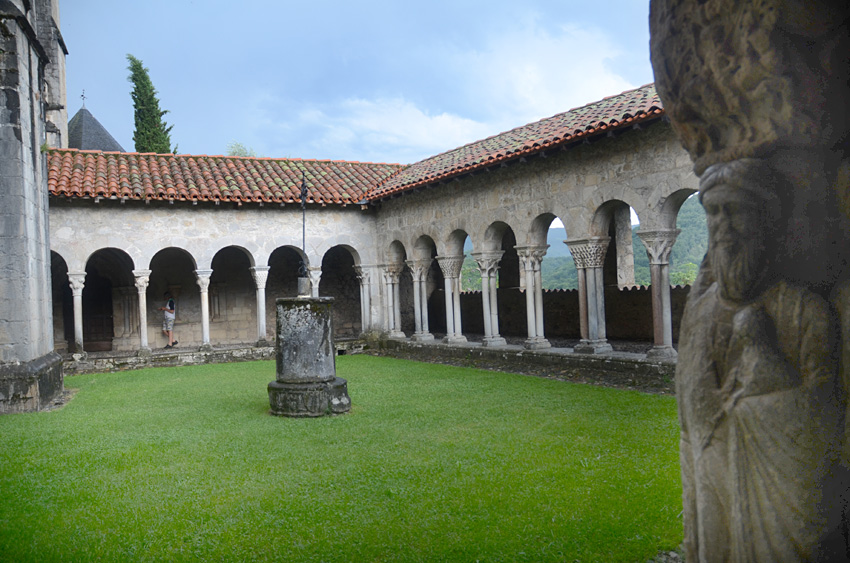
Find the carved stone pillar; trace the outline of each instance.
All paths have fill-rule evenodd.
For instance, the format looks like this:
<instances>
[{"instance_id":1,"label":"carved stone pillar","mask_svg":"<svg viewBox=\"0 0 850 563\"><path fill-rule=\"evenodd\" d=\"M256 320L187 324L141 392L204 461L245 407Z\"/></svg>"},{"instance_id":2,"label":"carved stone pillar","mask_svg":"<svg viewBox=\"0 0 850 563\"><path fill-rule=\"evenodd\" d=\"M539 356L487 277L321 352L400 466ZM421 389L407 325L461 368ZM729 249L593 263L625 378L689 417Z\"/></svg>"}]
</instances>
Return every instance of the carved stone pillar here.
<instances>
[{"instance_id":1,"label":"carved stone pillar","mask_svg":"<svg viewBox=\"0 0 850 563\"><path fill-rule=\"evenodd\" d=\"M673 128L694 164L709 232L707 256L689 293L681 325L675 383L681 432L679 445L683 493L684 552L686 561L844 561L848 559L850 444L846 423L850 381L850 174L848 99L850 95L850 3L826 0L737 2L730 0L652 0L650 13L651 51L657 90Z\"/></svg>"},{"instance_id":2,"label":"carved stone pillar","mask_svg":"<svg viewBox=\"0 0 850 563\"><path fill-rule=\"evenodd\" d=\"M310 280L311 288L311 295L314 299L319 297L319 290L322 272L321 266L316 267L308 267L308 275Z\"/></svg>"},{"instance_id":3,"label":"carved stone pillar","mask_svg":"<svg viewBox=\"0 0 850 563\"><path fill-rule=\"evenodd\" d=\"M406 262L412 273L413 281L415 331L411 338L413 341L433 341L435 337L429 332L428 319L427 286L427 276L433 259L410 260Z\"/></svg>"},{"instance_id":4,"label":"carved stone pillar","mask_svg":"<svg viewBox=\"0 0 850 563\"><path fill-rule=\"evenodd\" d=\"M85 284L86 272L68 272L69 284L72 290L73 300L74 331L75 353L85 357L83 337L83 302L82 295Z\"/></svg>"},{"instance_id":5,"label":"carved stone pillar","mask_svg":"<svg viewBox=\"0 0 850 563\"><path fill-rule=\"evenodd\" d=\"M443 273L445 282L446 316L447 333L444 342L449 343L463 343L467 341L466 337L462 335L460 303L460 274L465 255L458 256L438 256L437 261Z\"/></svg>"},{"instance_id":6,"label":"carved stone pillar","mask_svg":"<svg viewBox=\"0 0 850 563\"><path fill-rule=\"evenodd\" d=\"M526 305L528 332L528 337L524 343L524 347L528 349L538 349L547 348L552 346L544 336L543 321L542 287L541 262L548 248L548 244L540 246L515 246L524 273L525 283Z\"/></svg>"},{"instance_id":7,"label":"carved stone pillar","mask_svg":"<svg viewBox=\"0 0 850 563\"><path fill-rule=\"evenodd\" d=\"M256 284L257 316L257 329L258 337L257 346L267 346L266 307L265 290L270 267L266 266L258 266L249 268Z\"/></svg>"},{"instance_id":8,"label":"carved stone pillar","mask_svg":"<svg viewBox=\"0 0 850 563\"><path fill-rule=\"evenodd\" d=\"M405 333L401 330L400 301L399 281L405 264L400 262L385 265L385 273L387 300L387 316L390 338L406 338Z\"/></svg>"},{"instance_id":9,"label":"carved stone pillar","mask_svg":"<svg viewBox=\"0 0 850 563\"><path fill-rule=\"evenodd\" d=\"M371 315L371 293L370 272L366 266L354 266L355 273L360 283L361 324L361 333L367 333L372 328Z\"/></svg>"},{"instance_id":10,"label":"carved stone pillar","mask_svg":"<svg viewBox=\"0 0 850 563\"><path fill-rule=\"evenodd\" d=\"M200 289L201 318L202 326L202 349L211 349L210 338L210 328L209 305L208 293L210 280L213 270L207 269L200 269L195 271L197 282Z\"/></svg>"},{"instance_id":11,"label":"carved stone pillar","mask_svg":"<svg viewBox=\"0 0 850 563\"><path fill-rule=\"evenodd\" d=\"M680 230L676 229L668 230L638 231L637 235L645 246L649 260L651 279L653 326L654 330L654 345L647 355L647 359L675 359L677 354L672 341L672 313L670 295L669 272L669 257Z\"/></svg>"},{"instance_id":12,"label":"carved stone pillar","mask_svg":"<svg viewBox=\"0 0 850 563\"><path fill-rule=\"evenodd\" d=\"M605 315L603 273L603 268L610 237L592 237L587 239L579 239L567 241L578 270L579 286L579 298L582 333L582 340L573 350L578 353L606 353L613 350L607 340L605 326Z\"/></svg>"},{"instance_id":13,"label":"carved stone pillar","mask_svg":"<svg viewBox=\"0 0 850 563\"><path fill-rule=\"evenodd\" d=\"M499 262L504 252L504 250L475 253L470 255L475 259L481 273L482 293L482 303L484 327L484 336L483 345L489 347L506 345L506 341L499 333L498 301L497 288L497 274L499 267Z\"/></svg>"},{"instance_id":14,"label":"carved stone pillar","mask_svg":"<svg viewBox=\"0 0 850 563\"><path fill-rule=\"evenodd\" d=\"M147 314L146 293L149 281L151 270L145 269L133 270L134 282L137 289L140 345L139 351L141 355L150 353L150 348L148 343L147 320Z\"/></svg>"}]
</instances>

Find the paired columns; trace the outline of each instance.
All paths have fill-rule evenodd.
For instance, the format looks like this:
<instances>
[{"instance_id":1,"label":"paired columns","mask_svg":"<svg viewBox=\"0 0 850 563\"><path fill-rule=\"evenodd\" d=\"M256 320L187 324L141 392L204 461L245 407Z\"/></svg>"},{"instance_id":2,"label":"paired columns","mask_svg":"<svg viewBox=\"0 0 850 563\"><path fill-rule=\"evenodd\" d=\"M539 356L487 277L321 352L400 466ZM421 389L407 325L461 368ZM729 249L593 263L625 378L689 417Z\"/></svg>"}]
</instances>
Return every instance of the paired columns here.
<instances>
[{"instance_id":1,"label":"paired columns","mask_svg":"<svg viewBox=\"0 0 850 563\"><path fill-rule=\"evenodd\" d=\"M361 333L367 333L371 328L371 289L370 272L366 266L354 266L355 275L360 282L361 327Z\"/></svg>"},{"instance_id":2,"label":"paired columns","mask_svg":"<svg viewBox=\"0 0 850 563\"><path fill-rule=\"evenodd\" d=\"M257 319L258 345L267 345L266 307L265 290L270 267L266 266L256 266L250 268L253 277L256 285Z\"/></svg>"},{"instance_id":3,"label":"paired columns","mask_svg":"<svg viewBox=\"0 0 850 563\"><path fill-rule=\"evenodd\" d=\"M413 280L414 315L415 331L411 338L413 341L434 341L434 336L429 331L429 324L427 294L427 276L431 265L434 259L427 259L413 260L405 261L411 271Z\"/></svg>"},{"instance_id":4,"label":"paired columns","mask_svg":"<svg viewBox=\"0 0 850 563\"><path fill-rule=\"evenodd\" d=\"M482 300L484 335L483 345L489 347L506 345L506 341L499 333L498 301L497 284L497 274L499 267L499 262L505 251L493 251L470 254L478 265L481 276L482 290Z\"/></svg>"},{"instance_id":5,"label":"paired columns","mask_svg":"<svg viewBox=\"0 0 850 563\"><path fill-rule=\"evenodd\" d=\"M388 332L390 338L405 338L405 334L401 329L400 296L399 282L404 266L403 262L386 264L384 268L384 274L386 286L386 315Z\"/></svg>"},{"instance_id":6,"label":"paired columns","mask_svg":"<svg viewBox=\"0 0 850 563\"><path fill-rule=\"evenodd\" d=\"M677 357L677 353L672 344L672 312L670 294L669 271L669 257L680 230L676 229L665 229L667 230L639 231L636 233L645 246L649 260L651 281L654 346L647 354L647 359L673 359Z\"/></svg>"},{"instance_id":7,"label":"paired columns","mask_svg":"<svg viewBox=\"0 0 850 563\"><path fill-rule=\"evenodd\" d=\"M437 260L444 277L446 316L446 328L447 332L444 342L449 343L462 343L468 341L462 333L460 299L460 274L465 255L438 257Z\"/></svg>"},{"instance_id":8,"label":"paired columns","mask_svg":"<svg viewBox=\"0 0 850 563\"><path fill-rule=\"evenodd\" d=\"M611 345L607 342L605 320L604 288L603 281L603 268L610 237L593 237L591 238L566 241L574 260L578 275L578 282L581 341L573 350L578 353L603 353L612 351Z\"/></svg>"},{"instance_id":9,"label":"paired columns","mask_svg":"<svg viewBox=\"0 0 850 563\"><path fill-rule=\"evenodd\" d=\"M528 349L537 349L548 348L552 346L544 336L541 261L547 250L549 245L542 245L538 246L515 246L519 257L524 275L525 287L528 336L523 346Z\"/></svg>"},{"instance_id":10,"label":"paired columns","mask_svg":"<svg viewBox=\"0 0 850 563\"><path fill-rule=\"evenodd\" d=\"M199 269L195 270L196 280L200 290L201 317L202 325L202 348L210 348L210 327L209 304L209 286L210 280L213 270L209 269Z\"/></svg>"},{"instance_id":11,"label":"paired columns","mask_svg":"<svg viewBox=\"0 0 850 563\"><path fill-rule=\"evenodd\" d=\"M83 331L83 307L82 296L86 274L85 272L68 272L69 284L72 290L73 300L74 330L75 354L84 354Z\"/></svg>"}]
</instances>

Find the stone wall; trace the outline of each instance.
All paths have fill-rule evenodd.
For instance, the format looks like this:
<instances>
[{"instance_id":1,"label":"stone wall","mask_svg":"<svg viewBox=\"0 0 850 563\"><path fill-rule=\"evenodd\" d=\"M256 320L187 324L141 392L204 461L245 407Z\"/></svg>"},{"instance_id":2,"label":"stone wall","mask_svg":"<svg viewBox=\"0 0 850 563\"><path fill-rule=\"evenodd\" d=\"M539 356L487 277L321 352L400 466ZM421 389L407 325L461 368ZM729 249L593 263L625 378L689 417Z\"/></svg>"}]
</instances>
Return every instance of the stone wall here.
<instances>
[{"instance_id":1,"label":"stone wall","mask_svg":"<svg viewBox=\"0 0 850 563\"><path fill-rule=\"evenodd\" d=\"M24 410L37 410L62 390L62 374L58 356L53 352L50 259L48 237L48 208L44 157L40 145L45 136L45 118L41 96L43 81L42 71L50 65L64 65L64 57L49 61L46 46L55 45L52 37L38 37L40 18L50 17L50 13L39 13L30 3L14 0L0 5L0 157L0 413ZM42 1L38 6L47 9Z\"/></svg>"}]
</instances>

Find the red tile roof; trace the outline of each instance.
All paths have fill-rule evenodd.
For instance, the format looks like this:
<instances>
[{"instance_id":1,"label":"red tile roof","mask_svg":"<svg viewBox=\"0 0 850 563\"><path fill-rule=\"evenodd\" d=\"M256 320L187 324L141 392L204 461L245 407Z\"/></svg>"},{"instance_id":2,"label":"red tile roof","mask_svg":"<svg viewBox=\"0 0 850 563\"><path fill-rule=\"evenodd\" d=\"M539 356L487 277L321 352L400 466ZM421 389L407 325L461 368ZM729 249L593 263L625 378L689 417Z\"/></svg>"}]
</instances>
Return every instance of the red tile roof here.
<instances>
[{"instance_id":1,"label":"red tile roof","mask_svg":"<svg viewBox=\"0 0 850 563\"><path fill-rule=\"evenodd\" d=\"M628 127L640 122L659 118L663 113L663 106L652 83L581 107L463 146L410 165L367 194L370 200L382 198L417 187L442 181L509 160L574 143L595 135L606 134L611 131Z\"/></svg>"},{"instance_id":2,"label":"red tile roof","mask_svg":"<svg viewBox=\"0 0 850 563\"><path fill-rule=\"evenodd\" d=\"M280 160L265 158L106 152L69 149L50 150L48 157L48 189L51 196L140 200L151 200L291 203L300 202L300 188L303 172L308 188L308 203L335 204L360 203L367 191L401 169L402 165L292 159Z\"/></svg>"},{"instance_id":3,"label":"red tile roof","mask_svg":"<svg viewBox=\"0 0 850 563\"><path fill-rule=\"evenodd\" d=\"M69 149L51 149L48 156L48 187L50 195L77 198L101 198L147 200L299 203L301 176L305 174L309 192L308 202L327 204L344 204L378 200L422 186L433 184L512 160L549 150L562 148L580 141L662 117L664 110L653 83L472 143L409 165L289 159L106 152Z\"/></svg>"}]
</instances>

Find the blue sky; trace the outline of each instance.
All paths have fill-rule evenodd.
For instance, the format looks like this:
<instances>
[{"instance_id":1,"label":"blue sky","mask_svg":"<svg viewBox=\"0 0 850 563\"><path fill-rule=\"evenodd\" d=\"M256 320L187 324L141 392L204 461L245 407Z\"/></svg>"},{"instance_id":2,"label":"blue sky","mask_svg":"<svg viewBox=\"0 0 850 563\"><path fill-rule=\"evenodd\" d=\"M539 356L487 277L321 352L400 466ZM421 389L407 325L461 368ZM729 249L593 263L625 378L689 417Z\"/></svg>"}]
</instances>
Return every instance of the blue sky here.
<instances>
[{"instance_id":1,"label":"blue sky","mask_svg":"<svg viewBox=\"0 0 850 563\"><path fill-rule=\"evenodd\" d=\"M263 156L409 163L652 81L648 44L648 0L547 1L340 1L316 0L299 2L255 0L240 2L209 0L65 0L60 3L62 32L70 54L66 57L69 118L82 106L80 95L85 88L86 106L127 151L133 151L133 112L125 54L132 53L147 66L180 153L224 154L230 141L239 141Z\"/></svg>"}]
</instances>

